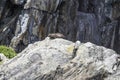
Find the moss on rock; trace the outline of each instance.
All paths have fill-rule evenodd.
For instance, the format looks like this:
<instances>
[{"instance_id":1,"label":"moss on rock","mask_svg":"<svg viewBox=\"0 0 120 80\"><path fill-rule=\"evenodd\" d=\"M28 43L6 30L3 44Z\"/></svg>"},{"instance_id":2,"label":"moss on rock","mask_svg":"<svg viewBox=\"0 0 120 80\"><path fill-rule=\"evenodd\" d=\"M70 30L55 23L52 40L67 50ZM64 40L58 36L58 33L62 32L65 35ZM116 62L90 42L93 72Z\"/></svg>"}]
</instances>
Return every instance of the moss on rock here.
<instances>
[{"instance_id":1,"label":"moss on rock","mask_svg":"<svg viewBox=\"0 0 120 80\"><path fill-rule=\"evenodd\" d=\"M0 53L4 54L6 57L10 59L16 56L17 55L15 51L11 48L6 46L1 45L0 48Z\"/></svg>"}]
</instances>

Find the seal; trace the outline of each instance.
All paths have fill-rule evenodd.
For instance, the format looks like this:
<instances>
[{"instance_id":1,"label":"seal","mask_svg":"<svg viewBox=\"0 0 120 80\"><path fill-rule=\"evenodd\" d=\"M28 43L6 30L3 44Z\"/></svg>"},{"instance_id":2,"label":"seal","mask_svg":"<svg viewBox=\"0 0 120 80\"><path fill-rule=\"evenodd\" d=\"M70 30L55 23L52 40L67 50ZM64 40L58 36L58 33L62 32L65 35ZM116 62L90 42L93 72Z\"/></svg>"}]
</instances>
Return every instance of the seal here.
<instances>
[{"instance_id":1,"label":"seal","mask_svg":"<svg viewBox=\"0 0 120 80\"><path fill-rule=\"evenodd\" d=\"M49 39L61 38L65 38L65 36L63 34L59 33L52 33L47 36L51 38Z\"/></svg>"}]
</instances>

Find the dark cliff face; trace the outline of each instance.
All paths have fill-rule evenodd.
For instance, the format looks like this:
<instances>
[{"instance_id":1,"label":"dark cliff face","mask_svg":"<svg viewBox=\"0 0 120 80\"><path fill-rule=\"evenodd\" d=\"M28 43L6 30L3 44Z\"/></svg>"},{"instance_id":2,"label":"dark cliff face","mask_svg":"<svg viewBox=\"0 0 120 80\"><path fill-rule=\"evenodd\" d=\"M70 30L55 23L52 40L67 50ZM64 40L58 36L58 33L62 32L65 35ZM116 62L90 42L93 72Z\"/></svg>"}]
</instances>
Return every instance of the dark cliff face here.
<instances>
[{"instance_id":1,"label":"dark cliff face","mask_svg":"<svg viewBox=\"0 0 120 80\"><path fill-rule=\"evenodd\" d=\"M103 45L103 46L111 48L115 50L119 53L120 49L120 0L35 0L1 0L0 5L0 44L2 44L10 46L16 49L18 52L22 50L29 44L39 40L43 40L49 33L61 33L65 35L67 39L72 41L79 40L83 42L87 42L89 41L99 45Z\"/></svg>"},{"instance_id":2,"label":"dark cliff face","mask_svg":"<svg viewBox=\"0 0 120 80\"><path fill-rule=\"evenodd\" d=\"M119 45L120 47L120 0L98 0L100 1L94 0L82 0L78 2L80 3L79 8L78 10L81 12L78 15L79 17L77 21L79 26L77 38L84 42L90 41L97 44L102 45L106 47L112 48L113 49L119 52L120 48Z\"/></svg>"}]
</instances>

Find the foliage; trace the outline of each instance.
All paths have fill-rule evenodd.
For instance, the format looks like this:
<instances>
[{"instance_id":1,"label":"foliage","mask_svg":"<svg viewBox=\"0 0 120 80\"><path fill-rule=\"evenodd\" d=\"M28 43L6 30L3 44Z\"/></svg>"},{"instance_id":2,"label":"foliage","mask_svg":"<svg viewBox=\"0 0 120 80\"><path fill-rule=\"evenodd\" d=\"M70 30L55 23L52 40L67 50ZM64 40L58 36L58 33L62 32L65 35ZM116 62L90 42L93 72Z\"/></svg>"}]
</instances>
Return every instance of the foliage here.
<instances>
[{"instance_id":1,"label":"foliage","mask_svg":"<svg viewBox=\"0 0 120 80\"><path fill-rule=\"evenodd\" d=\"M15 55L16 57L16 53L13 49L6 46L1 45L0 48L0 53L3 53L8 59L9 57L9 59L14 57Z\"/></svg>"}]
</instances>

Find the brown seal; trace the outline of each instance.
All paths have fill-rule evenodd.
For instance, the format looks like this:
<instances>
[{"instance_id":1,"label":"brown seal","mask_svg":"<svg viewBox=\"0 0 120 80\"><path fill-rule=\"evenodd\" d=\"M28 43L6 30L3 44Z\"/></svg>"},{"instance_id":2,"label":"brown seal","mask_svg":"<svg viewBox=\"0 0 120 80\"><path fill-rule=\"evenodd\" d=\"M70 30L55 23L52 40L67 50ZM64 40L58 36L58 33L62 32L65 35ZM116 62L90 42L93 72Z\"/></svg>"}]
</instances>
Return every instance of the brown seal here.
<instances>
[{"instance_id":1,"label":"brown seal","mask_svg":"<svg viewBox=\"0 0 120 80\"><path fill-rule=\"evenodd\" d=\"M60 38L65 38L65 36L63 34L59 33L52 33L47 36L51 38L51 39Z\"/></svg>"}]
</instances>

